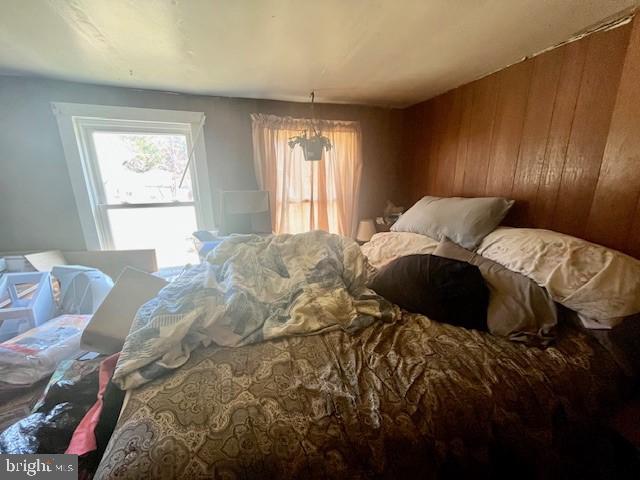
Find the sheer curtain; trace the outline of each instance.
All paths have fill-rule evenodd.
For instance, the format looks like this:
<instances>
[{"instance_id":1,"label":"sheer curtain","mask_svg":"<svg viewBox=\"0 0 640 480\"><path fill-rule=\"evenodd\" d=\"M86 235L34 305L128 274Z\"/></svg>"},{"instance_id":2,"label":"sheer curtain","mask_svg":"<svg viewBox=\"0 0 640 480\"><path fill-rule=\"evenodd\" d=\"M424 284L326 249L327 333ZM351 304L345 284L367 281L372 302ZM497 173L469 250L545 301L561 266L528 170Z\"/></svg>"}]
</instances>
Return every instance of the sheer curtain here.
<instances>
[{"instance_id":1,"label":"sheer curtain","mask_svg":"<svg viewBox=\"0 0 640 480\"><path fill-rule=\"evenodd\" d=\"M289 138L298 135L304 130L309 128L309 120L260 114L252 114L254 162L257 180L260 188L270 193L273 229L277 233L298 233L318 229L353 237L357 226L358 197L362 168L361 137L360 124L356 122L320 120L313 124L332 142L332 149L324 153L321 161L306 161L301 148L297 147L292 150L288 145Z\"/></svg>"}]
</instances>

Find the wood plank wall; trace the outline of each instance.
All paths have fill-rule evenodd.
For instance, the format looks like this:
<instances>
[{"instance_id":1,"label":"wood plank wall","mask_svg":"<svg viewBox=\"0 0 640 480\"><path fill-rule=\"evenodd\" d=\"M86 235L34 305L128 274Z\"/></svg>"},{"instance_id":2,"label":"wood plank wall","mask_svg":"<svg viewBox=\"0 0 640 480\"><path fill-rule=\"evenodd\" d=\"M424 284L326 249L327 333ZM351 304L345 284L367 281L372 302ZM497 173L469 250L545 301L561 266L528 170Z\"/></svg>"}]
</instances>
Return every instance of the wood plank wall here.
<instances>
[{"instance_id":1,"label":"wood plank wall","mask_svg":"<svg viewBox=\"0 0 640 480\"><path fill-rule=\"evenodd\" d=\"M613 30L594 34L515 65L405 110L404 164L399 178L406 181L405 200L409 205L425 194L441 196L502 196L516 199L516 205L506 220L506 224L552 229L603 244L640 258L640 17L631 23Z\"/></svg>"}]
</instances>

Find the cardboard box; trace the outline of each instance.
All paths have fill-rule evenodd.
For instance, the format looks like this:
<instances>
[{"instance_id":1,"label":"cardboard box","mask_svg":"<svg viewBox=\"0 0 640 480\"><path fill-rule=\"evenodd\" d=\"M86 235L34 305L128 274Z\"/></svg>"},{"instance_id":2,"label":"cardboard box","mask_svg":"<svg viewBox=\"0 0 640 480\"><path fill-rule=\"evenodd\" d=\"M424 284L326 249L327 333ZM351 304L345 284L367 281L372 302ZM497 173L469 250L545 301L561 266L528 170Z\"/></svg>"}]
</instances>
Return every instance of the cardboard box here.
<instances>
[{"instance_id":1,"label":"cardboard box","mask_svg":"<svg viewBox=\"0 0 640 480\"><path fill-rule=\"evenodd\" d=\"M131 267L146 272L157 272L157 264L155 250L148 249L145 250L65 251L54 250L27 254L23 255L34 268L39 271L50 271L53 266L62 265L80 265L95 268L115 279L122 273L125 267Z\"/></svg>"},{"instance_id":2,"label":"cardboard box","mask_svg":"<svg viewBox=\"0 0 640 480\"><path fill-rule=\"evenodd\" d=\"M107 354L115 353L121 350L134 318L140 306L153 298L168 282L161 278L127 266L116 281L114 286L96 311L83 333L80 346L85 350Z\"/></svg>"}]
</instances>

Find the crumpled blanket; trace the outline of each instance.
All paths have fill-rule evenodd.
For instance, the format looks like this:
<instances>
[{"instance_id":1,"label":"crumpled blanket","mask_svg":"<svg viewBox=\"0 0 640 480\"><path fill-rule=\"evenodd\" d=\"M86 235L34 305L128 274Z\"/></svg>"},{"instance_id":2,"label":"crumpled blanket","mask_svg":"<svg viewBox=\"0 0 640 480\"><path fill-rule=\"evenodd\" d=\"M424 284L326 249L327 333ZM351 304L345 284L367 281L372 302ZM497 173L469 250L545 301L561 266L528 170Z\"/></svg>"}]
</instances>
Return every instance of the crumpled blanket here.
<instances>
[{"instance_id":1,"label":"crumpled blanket","mask_svg":"<svg viewBox=\"0 0 640 480\"><path fill-rule=\"evenodd\" d=\"M122 389L135 388L185 363L195 347L213 345L234 347L286 336L312 334L334 329L341 329L351 332L368 326L377 320L392 321L399 317L398 308L366 287L368 274L367 261L357 244L352 239L317 231L302 234L269 236L246 235L230 237L209 254L205 262L188 270L180 277L161 290L157 296L139 309L124 345L112 381Z\"/></svg>"}]
</instances>

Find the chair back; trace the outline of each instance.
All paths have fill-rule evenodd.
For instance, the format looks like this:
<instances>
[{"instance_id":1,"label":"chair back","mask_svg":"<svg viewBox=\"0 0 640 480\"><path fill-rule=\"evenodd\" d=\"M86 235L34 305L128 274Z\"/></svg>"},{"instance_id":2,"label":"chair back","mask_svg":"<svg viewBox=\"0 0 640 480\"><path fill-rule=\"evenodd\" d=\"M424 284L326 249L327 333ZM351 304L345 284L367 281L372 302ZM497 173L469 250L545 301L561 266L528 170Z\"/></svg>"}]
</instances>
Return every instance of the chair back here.
<instances>
[{"instance_id":1,"label":"chair back","mask_svg":"<svg viewBox=\"0 0 640 480\"><path fill-rule=\"evenodd\" d=\"M268 233L272 233L270 205L268 192L264 191L220 191L219 202L219 213L218 217L219 235L228 235L234 233L246 234L251 233L263 234Z\"/></svg>"}]
</instances>

